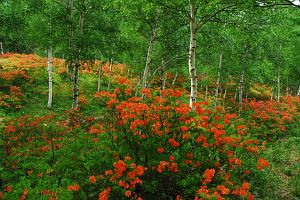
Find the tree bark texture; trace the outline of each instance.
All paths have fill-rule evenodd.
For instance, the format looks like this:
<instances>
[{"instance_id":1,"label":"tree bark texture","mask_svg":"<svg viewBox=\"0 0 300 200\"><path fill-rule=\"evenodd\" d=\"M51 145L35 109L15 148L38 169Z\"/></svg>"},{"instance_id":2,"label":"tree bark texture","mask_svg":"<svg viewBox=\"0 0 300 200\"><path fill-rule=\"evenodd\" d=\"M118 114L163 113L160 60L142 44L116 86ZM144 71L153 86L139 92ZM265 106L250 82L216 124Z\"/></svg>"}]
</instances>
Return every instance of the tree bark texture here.
<instances>
[{"instance_id":1,"label":"tree bark texture","mask_svg":"<svg viewBox=\"0 0 300 200\"><path fill-rule=\"evenodd\" d=\"M280 102L280 75L278 71L277 80L277 101Z\"/></svg>"},{"instance_id":2,"label":"tree bark texture","mask_svg":"<svg viewBox=\"0 0 300 200\"><path fill-rule=\"evenodd\" d=\"M79 77L79 70L80 64L78 61L75 63L75 67L73 79L73 103L72 108L74 109L78 108L78 103L79 89L79 85L78 81Z\"/></svg>"},{"instance_id":3,"label":"tree bark texture","mask_svg":"<svg viewBox=\"0 0 300 200\"><path fill-rule=\"evenodd\" d=\"M48 58L47 63L48 61L48 70L49 86L48 102L47 107L50 109L52 107L53 91L53 86L52 88L53 84L52 71L53 66L52 68L52 47L50 47L48 51Z\"/></svg>"},{"instance_id":4,"label":"tree bark texture","mask_svg":"<svg viewBox=\"0 0 300 200\"><path fill-rule=\"evenodd\" d=\"M102 63L100 63L98 71L98 83L97 92L100 92L101 88L101 83L102 69L102 65L103 67Z\"/></svg>"},{"instance_id":5,"label":"tree bark texture","mask_svg":"<svg viewBox=\"0 0 300 200\"><path fill-rule=\"evenodd\" d=\"M112 73L113 61L111 57L109 64L110 64L109 70L110 69L109 75L109 79L108 83L107 90L109 90L111 85Z\"/></svg>"},{"instance_id":6,"label":"tree bark texture","mask_svg":"<svg viewBox=\"0 0 300 200\"><path fill-rule=\"evenodd\" d=\"M243 70L240 76L239 91L239 114L241 114L242 108L243 93L243 88L244 76L244 72Z\"/></svg>"},{"instance_id":7,"label":"tree bark texture","mask_svg":"<svg viewBox=\"0 0 300 200\"><path fill-rule=\"evenodd\" d=\"M217 76L216 87L214 99L214 109L216 109L217 103L218 94L220 86L221 69L222 67L223 59L223 55L221 54L219 59L218 74Z\"/></svg>"},{"instance_id":8,"label":"tree bark texture","mask_svg":"<svg viewBox=\"0 0 300 200\"><path fill-rule=\"evenodd\" d=\"M153 49L157 34L156 32L156 30L157 32L156 27L153 27L151 36L149 41L148 46L147 54L145 67L142 80L142 86L143 88L147 88L147 79L149 72L150 65L152 61L152 57Z\"/></svg>"},{"instance_id":9,"label":"tree bark texture","mask_svg":"<svg viewBox=\"0 0 300 200\"><path fill-rule=\"evenodd\" d=\"M196 11L196 7L195 3L192 3L191 6L191 10L190 17L191 15L190 22L190 37L189 56L188 64L189 66L189 73L191 82L190 99L190 106L193 111L195 109L193 104L196 102L197 94L197 78L195 62L196 50L196 36L197 30Z\"/></svg>"},{"instance_id":10,"label":"tree bark texture","mask_svg":"<svg viewBox=\"0 0 300 200\"><path fill-rule=\"evenodd\" d=\"M207 100L208 96L208 86L206 86L205 95L205 100Z\"/></svg>"},{"instance_id":11,"label":"tree bark texture","mask_svg":"<svg viewBox=\"0 0 300 200\"><path fill-rule=\"evenodd\" d=\"M140 77L138 76L136 80L135 94L135 98L136 96L137 98L139 91Z\"/></svg>"},{"instance_id":12,"label":"tree bark texture","mask_svg":"<svg viewBox=\"0 0 300 200\"><path fill-rule=\"evenodd\" d=\"M172 82L172 86L174 86L178 75L178 74L177 70L174 78Z\"/></svg>"},{"instance_id":13,"label":"tree bark texture","mask_svg":"<svg viewBox=\"0 0 300 200\"><path fill-rule=\"evenodd\" d=\"M4 43L0 42L0 52L2 56L4 53L3 48L3 44Z\"/></svg>"}]
</instances>

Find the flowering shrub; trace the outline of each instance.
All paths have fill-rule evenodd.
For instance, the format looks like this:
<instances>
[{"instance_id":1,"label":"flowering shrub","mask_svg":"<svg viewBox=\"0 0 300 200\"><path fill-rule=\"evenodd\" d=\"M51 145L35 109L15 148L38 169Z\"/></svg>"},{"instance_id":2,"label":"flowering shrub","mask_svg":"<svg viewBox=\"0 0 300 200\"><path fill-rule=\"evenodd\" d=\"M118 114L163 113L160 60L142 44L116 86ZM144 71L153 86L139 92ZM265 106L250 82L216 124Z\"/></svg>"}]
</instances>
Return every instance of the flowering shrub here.
<instances>
[{"instance_id":1,"label":"flowering shrub","mask_svg":"<svg viewBox=\"0 0 300 200\"><path fill-rule=\"evenodd\" d=\"M299 107L297 109L297 105L299 106L299 98L285 97L287 98L283 98L281 102L269 101L259 101L253 100L249 101L245 101L243 106L245 110L242 116L248 121L250 126L248 127L253 133L257 137L262 137L269 140L275 139L278 137L282 137L282 135L286 130L287 125L292 123L296 121L296 117L299 117Z\"/></svg>"},{"instance_id":2,"label":"flowering shrub","mask_svg":"<svg viewBox=\"0 0 300 200\"><path fill-rule=\"evenodd\" d=\"M271 166L264 153L268 146L268 137L277 135L283 131L282 127L293 121L299 114L299 110L296 106L299 100L289 99L281 103L268 102L262 103L254 101L245 102L244 106L245 112L240 118L234 113L226 113L219 106L216 110L212 110L208 102L200 102L195 104L195 111L191 113L189 105L180 100L184 94L181 90L171 89L162 91L162 97L154 95L152 91L144 88L141 92L146 96L144 100L138 97L133 97L132 84L124 78L119 78L120 88L95 94L98 103L106 107L105 111L94 117L85 116L78 110L67 111L62 117L53 115L40 117L27 116L7 122L1 137L3 143L0 156L3 162L1 176L0 198L11 199L25 198L34 199L42 198L47 199L140 199L254 199L253 188L257 187L254 177L266 174Z\"/></svg>"},{"instance_id":3,"label":"flowering shrub","mask_svg":"<svg viewBox=\"0 0 300 200\"><path fill-rule=\"evenodd\" d=\"M0 92L0 108L2 108L6 110L16 110L21 108L22 106L22 101L21 101L24 94L22 93L20 88L16 86L11 86L10 89L9 94L4 94Z\"/></svg>"},{"instance_id":4,"label":"flowering shrub","mask_svg":"<svg viewBox=\"0 0 300 200\"><path fill-rule=\"evenodd\" d=\"M207 102L197 103L195 112L190 112L189 105L178 100L183 94L178 90L169 90L163 91L163 98L157 96L153 97L149 90L140 91L149 98L145 102L138 98L127 98L123 91L116 90L112 93L104 92L96 94L96 98L100 98L105 101L109 112L105 122L98 123L101 129L92 132L102 133L111 140L113 150L118 152L118 158L122 159L129 155L134 161L147 169L142 179L144 185L139 190L138 196L148 195L148 197L164 199L168 196L175 199L180 193L180 198L189 199L195 196L209 198L213 196L220 198L235 195L253 197L248 188L240 191L245 180L249 179L250 169L261 169L258 156L266 147L260 141L247 139L250 133L244 124L244 120L238 119L236 114L224 114L220 109L216 112L209 109Z\"/></svg>"}]
</instances>

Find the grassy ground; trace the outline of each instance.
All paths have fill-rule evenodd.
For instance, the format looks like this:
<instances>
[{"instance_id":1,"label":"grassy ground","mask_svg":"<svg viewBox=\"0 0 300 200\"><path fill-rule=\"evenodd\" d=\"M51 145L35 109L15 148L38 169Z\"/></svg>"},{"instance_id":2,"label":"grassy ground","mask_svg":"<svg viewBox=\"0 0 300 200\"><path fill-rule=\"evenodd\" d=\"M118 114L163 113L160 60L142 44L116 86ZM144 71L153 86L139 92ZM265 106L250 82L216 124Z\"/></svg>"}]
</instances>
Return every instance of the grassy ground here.
<instances>
[{"instance_id":1,"label":"grassy ground","mask_svg":"<svg viewBox=\"0 0 300 200\"><path fill-rule=\"evenodd\" d=\"M300 199L300 150L299 146L300 142L300 125L299 123L292 128L287 132L287 136L283 139L280 140L275 143L267 150L266 154L269 160L272 164L271 172L266 185L262 186L266 191L261 192L265 195L257 199L269 199L296 200Z\"/></svg>"},{"instance_id":2,"label":"grassy ground","mask_svg":"<svg viewBox=\"0 0 300 200\"><path fill-rule=\"evenodd\" d=\"M273 157L274 166L274 171L278 174L282 181L280 186L281 190L278 190L278 195L283 197L287 199L300 199L300 150L299 146L300 142L300 128L298 125L298 128L293 130L293 134L292 137L288 138L283 142L275 146L272 150L271 154Z\"/></svg>"}]
</instances>

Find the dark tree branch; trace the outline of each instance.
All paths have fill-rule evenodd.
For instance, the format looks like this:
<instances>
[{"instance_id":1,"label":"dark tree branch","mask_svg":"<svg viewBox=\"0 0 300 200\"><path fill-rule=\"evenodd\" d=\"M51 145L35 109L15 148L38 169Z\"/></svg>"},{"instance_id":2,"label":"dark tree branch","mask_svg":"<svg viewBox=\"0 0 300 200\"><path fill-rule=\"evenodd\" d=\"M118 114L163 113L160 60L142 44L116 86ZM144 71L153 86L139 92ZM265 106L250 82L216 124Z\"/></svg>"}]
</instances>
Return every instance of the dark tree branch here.
<instances>
[{"instance_id":1,"label":"dark tree branch","mask_svg":"<svg viewBox=\"0 0 300 200\"><path fill-rule=\"evenodd\" d=\"M196 27L196 31L198 30L205 24L209 21L214 19L217 15L223 12L228 11L228 9L229 9L233 8L237 6L237 4L233 4L228 6L227 6L220 9L209 15L203 16L201 20L198 21L200 22L198 22Z\"/></svg>"},{"instance_id":2,"label":"dark tree branch","mask_svg":"<svg viewBox=\"0 0 300 200\"><path fill-rule=\"evenodd\" d=\"M167 68L167 65L171 62L175 60L179 60L183 58L183 57L187 55L183 54L181 55L177 55L172 58L171 58L159 67L155 69L151 76L149 81L148 82L146 87L148 88L148 87L152 81L155 75L158 71L159 70L164 69L162 68Z\"/></svg>"}]
</instances>

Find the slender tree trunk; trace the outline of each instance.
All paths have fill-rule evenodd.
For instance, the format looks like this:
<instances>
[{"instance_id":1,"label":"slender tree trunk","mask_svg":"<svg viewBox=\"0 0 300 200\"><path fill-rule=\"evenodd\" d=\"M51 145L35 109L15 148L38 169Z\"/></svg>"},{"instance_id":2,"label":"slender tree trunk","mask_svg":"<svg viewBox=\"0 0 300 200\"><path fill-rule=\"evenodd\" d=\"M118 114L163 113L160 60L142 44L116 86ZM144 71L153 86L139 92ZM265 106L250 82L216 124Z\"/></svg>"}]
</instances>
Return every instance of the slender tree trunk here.
<instances>
[{"instance_id":1,"label":"slender tree trunk","mask_svg":"<svg viewBox=\"0 0 300 200\"><path fill-rule=\"evenodd\" d=\"M53 82L52 77L52 47L50 47L48 51L48 69L49 83L49 87L48 102L47 107L50 109L52 106L53 90L52 86Z\"/></svg>"},{"instance_id":2,"label":"slender tree trunk","mask_svg":"<svg viewBox=\"0 0 300 200\"><path fill-rule=\"evenodd\" d=\"M139 91L140 77L138 76L136 80L135 94L135 98L136 96L137 98Z\"/></svg>"},{"instance_id":3,"label":"slender tree trunk","mask_svg":"<svg viewBox=\"0 0 300 200\"><path fill-rule=\"evenodd\" d=\"M206 86L205 96L205 100L207 100L208 96L208 86Z\"/></svg>"},{"instance_id":4,"label":"slender tree trunk","mask_svg":"<svg viewBox=\"0 0 300 200\"><path fill-rule=\"evenodd\" d=\"M160 95L162 98L162 92L165 88L165 66L164 68L165 63L163 59L162 62L162 66L160 70Z\"/></svg>"},{"instance_id":5,"label":"slender tree trunk","mask_svg":"<svg viewBox=\"0 0 300 200\"><path fill-rule=\"evenodd\" d=\"M191 11L190 16L191 14L190 25L190 38L189 57L189 62L188 60L189 67L189 71L191 83L190 100L190 106L193 111L195 109L193 104L196 102L197 94L197 77L195 64L196 48L196 36L197 30L196 11L196 7L195 3L192 3L191 6Z\"/></svg>"},{"instance_id":6,"label":"slender tree trunk","mask_svg":"<svg viewBox=\"0 0 300 200\"><path fill-rule=\"evenodd\" d=\"M214 109L216 109L217 103L218 94L220 86L220 83L221 71L223 59L223 55L221 53L219 60L218 74L216 83L216 87L214 99Z\"/></svg>"},{"instance_id":7,"label":"slender tree trunk","mask_svg":"<svg viewBox=\"0 0 300 200\"><path fill-rule=\"evenodd\" d=\"M72 108L74 109L78 108L78 103L79 89L79 85L78 81L79 77L79 69L80 65L79 61L76 61L75 66L74 74L73 79L73 103Z\"/></svg>"},{"instance_id":8,"label":"slender tree trunk","mask_svg":"<svg viewBox=\"0 0 300 200\"><path fill-rule=\"evenodd\" d=\"M243 86L244 76L244 72L243 70L240 77L239 90L239 114L241 114L242 108L243 93Z\"/></svg>"},{"instance_id":9,"label":"slender tree trunk","mask_svg":"<svg viewBox=\"0 0 300 200\"><path fill-rule=\"evenodd\" d=\"M272 86L271 88L271 100L273 100L273 90L274 90Z\"/></svg>"},{"instance_id":10,"label":"slender tree trunk","mask_svg":"<svg viewBox=\"0 0 300 200\"><path fill-rule=\"evenodd\" d=\"M162 89L165 90L166 86L167 74L165 73L163 78L163 82Z\"/></svg>"},{"instance_id":11,"label":"slender tree trunk","mask_svg":"<svg viewBox=\"0 0 300 200\"><path fill-rule=\"evenodd\" d=\"M300 97L300 85L299 85L297 93L297 96Z\"/></svg>"},{"instance_id":12,"label":"slender tree trunk","mask_svg":"<svg viewBox=\"0 0 300 200\"><path fill-rule=\"evenodd\" d=\"M162 98L162 91L165 90L166 80L166 73L164 73L162 78L160 91L160 95Z\"/></svg>"},{"instance_id":13,"label":"slender tree trunk","mask_svg":"<svg viewBox=\"0 0 300 200\"><path fill-rule=\"evenodd\" d=\"M148 44L148 49L147 54L145 67L142 80L142 88L147 88L147 80L149 72L150 65L152 61L152 55L153 51L154 43L156 39L156 28L155 26L152 30L152 34Z\"/></svg>"},{"instance_id":14,"label":"slender tree trunk","mask_svg":"<svg viewBox=\"0 0 300 200\"><path fill-rule=\"evenodd\" d=\"M0 52L2 56L4 53L3 48L3 44L4 43L0 42Z\"/></svg>"},{"instance_id":15,"label":"slender tree trunk","mask_svg":"<svg viewBox=\"0 0 300 200\"><path fill-rule=\"evenodd\" d=\"M236 103L238 92L238 90L239 86L236 86L235 94L234 99Z\"/></svg>"},{"instance_id":16,"label":"slender tree trunk","mask_svg":"<svg viewBox=\"0 0 300 200\"><path fill-rule=\"evenodd\" d=\"M101 83L102 69L103 66L101 62L100 63L98 71L98 83L97 92L100 92L101 88Z\"/></svg>"},{"instance_id":17,"label":"slender tree trunk","mask_svg":"<svg viewBox=\"0 0 300 200\"><path fill-rule=\"evenodd\" d=\"M129 64L126 77L129 78L130 70L131 66Z\"/></svg>"},{"instance_id":18,"label":"slender tree trunk","mask_svg":"<svg viewBox=\"0 0 300 200\"><path fill-rule=\"evenodd\" d=\"M287 98L289 95L289 80L287 79L286 93Z\"/></svg>"},{"instance_id":19,"label":"slender tree trunk","mask_svg":"<svg viewBox=\"0 0 300 200\"><path fill-rule=\"evenodd\" d=\"M249 88L247 88L246 96L245 99L248 100L248 98L250 91L251 85L251 81L249 84Z\"/></svg>"},{"instance_id":20,"label":"slender tree trunk","mask_svg":"<svg viewBox=\"0 0 300 200\"><path fill-rule=\"evenodd\" d=\"M112 76L112 71L113 61L111 57L110 60L110 71L108 84L107 89L108 91L110 88Z\"/></svg>"},{"instance_id":21,"label":"slender tree trunk","mask_svg":"<svg viewBox=\"0 0 300 200\"><path fill-rule=\"evenodd\" d=\"M73 78L73 103L72 108L74 109L78 108L78 104L79 88L79 72L81 64L81 51L82 49L80 45L77 49L75 59L75 68ZM79 30L79 35L82 36L83 36L84 20L85 8L84 4L84 0L82 1L80 1L79 22L78 26Z\"/></svg>"},{"instance_id":22,"label":"slender tree trunk","mask_svg":"<svg viewBox=\"0 0 300 200\"><path fill-rule=\"evenodd\" d=\"M219 93L219 97L222 98L223 90L223 88L221 84L219 87L220 92Z\"/></svg>"},{"instance_id":23,"label":"slender tree trunk","mask_svg":"<svg viewBox=\"0 0 300 200\"><path fill-rule=\"evenodd\" d=\"M177 70L174 78L172 82L172 86L174 86L178 75L178 74Z\"/></svg>"},{"instance_id":24,"label":"slender tree trunk","mask_svg":"<svg viewBox=\"0 0 300 200\"><path fill-rule=\"evenodd\" d=\"M73 37L74 33L73 26L73 0L68 0L66 7L67 8L68 20L68 47L67 64L67 73L70 73L70 76L72 83L74 78L73 61L74 52L73 41Z\"/></svg>"},{"instance_id":25,"label":"slender tree trunk","mask_svg":"<svg viewBox=\"0 0 300 200\"><path fill-rule=\"evenodd\" d=\"M225 88L223 98L223 108L225 112L225 104L227 92L227 88L225 85Z\"/></svg>"},{"instance_id":26,"label":"slender tree trunk","mask_svg":"<svg viewBox=\"0 0 300 200\"><path fill-rule=\"evenodd\" d=\"M277 90L278 88L277 93L277 101L280 102L280 75L278 71L277 82Z\"/></svg>"}]
</instances>

